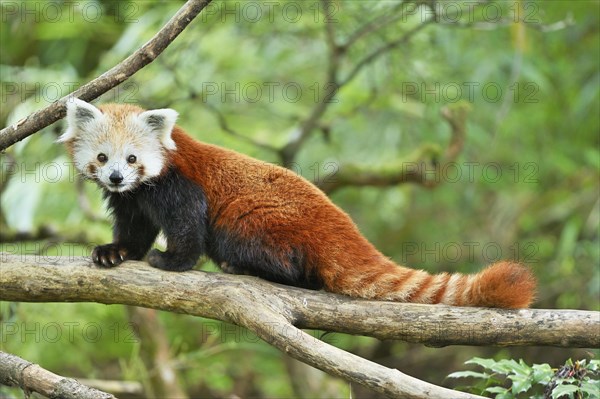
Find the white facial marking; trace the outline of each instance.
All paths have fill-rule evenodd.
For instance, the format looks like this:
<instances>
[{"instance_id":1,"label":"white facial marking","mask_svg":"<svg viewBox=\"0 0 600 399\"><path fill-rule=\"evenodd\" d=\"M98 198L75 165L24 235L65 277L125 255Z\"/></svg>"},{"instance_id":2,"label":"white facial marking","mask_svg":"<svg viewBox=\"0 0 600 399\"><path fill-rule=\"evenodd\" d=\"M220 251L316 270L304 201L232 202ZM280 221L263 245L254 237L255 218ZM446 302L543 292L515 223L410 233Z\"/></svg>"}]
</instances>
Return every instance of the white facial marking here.
<instances>
[{"instance_id":1,"label":"white facial marking","mask_svg":"<svg viewBox=\"0 0 600 399\"><path fill-rule=\"evenodd\" d=\"M121 192L127 191L137 186L149 177L140 175L139 170L140 165L136 153L138 150L133 146L125 144L122 148L113 145L109 142L100 144L94 153L90 153L91 156L96 158L95 167L95 180L110 191ZM103 163L97 160L98 154L103 154L107 157L107 161ZM136 157L136 163L129 163L128 158L132 155Z\"/></svg>"},{"instance_id":2,"label":"white facial marking","mask_svg":"<svg viewBox=\"0 0 600 399\"><path fill-rule=\"evenodd\" d=\"M65 142L75 138L88 129L93 129L95 125L101 123L105 118L101 111L91 104L88 103L77 98L71 98L66 102L67 114L66 118L68 127L64 134L59 137L58 142Z\"/></svg>"},{"instance_id":3,"label":"white facial marking","mask_svg":"<svg viewBox=\"0 0 600 399\"><path fill-rule=\"evenodd\" d=\"M73 146L73 157L76 168L85 176L95 181L108 190L115 192L123 192L131 190L159 175L163 170L166 160L166 150L173 150L177 147L170 136L177 117L177 112L170 109L163 109L138 113L134 107L132 111L119 109L120 105L104 108L104 113L94 106L78 99L74 99L67 104L67 121L68 127L65 133L59 138L58 142L71 142Z\"/></svg>"},{"instance_id":4,"label":"white facial marking","mask_svg":"<svg viewBox=\"0 0 600 399\"><path fill-rule=\"evenodd\" d=\"M171 109L158 109L156 110L146 111L138 115L137 118L141 125L142 129L146 131L150 134L154 134L158 137L165 148L169 150L177 149L175 143L171 138L171 134L176 122L178 116L177 112Z\"/></svg>"}]
</instances>

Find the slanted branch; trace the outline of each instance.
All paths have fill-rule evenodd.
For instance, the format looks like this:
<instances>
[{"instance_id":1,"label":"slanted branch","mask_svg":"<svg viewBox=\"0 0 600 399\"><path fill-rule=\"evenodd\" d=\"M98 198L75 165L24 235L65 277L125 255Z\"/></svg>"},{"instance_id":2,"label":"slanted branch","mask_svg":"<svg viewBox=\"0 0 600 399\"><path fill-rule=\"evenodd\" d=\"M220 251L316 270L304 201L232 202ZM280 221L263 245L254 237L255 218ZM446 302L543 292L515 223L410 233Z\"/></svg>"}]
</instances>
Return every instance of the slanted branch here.
<instances>
[{"instance_id":1,"label":"slanted branch","mask_svg":"<svg viewBox=\"0 0 600 399\"><path fill-rule=\"evenodd\" d=\"M183 273L166 272L151 268L145 262L127 262L114 269L103 269L93 266L89 259L56 258L0 254L0 300L31 302L90 302L134 305L221 320L247 328L269 343L299 360L327 372L393 397L410 398L471 398L475 396L435 386L338 349L304 332L300 328L316 329L427 344L431 346L460 345L538 345L564 347L600 347L600 312L568 310L543 310L539 309L507 310L380 302L354 299L343 296L275 284L253 277L191 271Z\"/></svg>"},{"instance_id":2,"label":"slanted branch","mask_svg":"<svg viewBox=\"0 0 600 399\"><path fill-rule=\"evenodd\" d=\"M16 356L6 353L0 351L0 383L9 386L20 386L26 393L35 392L42 394L50 398L75 399L116 399L114 395L88 387L71 378L66 378L55 374L35 364L29 362Z\"/></svg>"}]
</instances>

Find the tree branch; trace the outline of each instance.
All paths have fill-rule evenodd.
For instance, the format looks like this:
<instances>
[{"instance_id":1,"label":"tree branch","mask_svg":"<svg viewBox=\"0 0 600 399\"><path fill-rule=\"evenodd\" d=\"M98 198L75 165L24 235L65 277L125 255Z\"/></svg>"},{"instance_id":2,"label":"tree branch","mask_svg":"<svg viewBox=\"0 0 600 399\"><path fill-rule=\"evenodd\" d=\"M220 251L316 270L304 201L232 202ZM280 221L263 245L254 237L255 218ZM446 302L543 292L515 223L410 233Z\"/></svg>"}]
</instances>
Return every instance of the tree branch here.
<instances>
[{"instance_id":1,"label":"tree branch","mask_svg":"<svg viewBox=\"0 0 600 399\"><path fill-rule=\"evenodd\" d=\"M0 151L29 136L64 117L66 113L65 104L69 97L73 96L86 101L90 101L123 82L152 61L166 49L187 26L212 0L189 0L180 9L158 33L138 50L111 69L100 76L84 85L80 88L43 109L33 113L14 124L5 128L0 131Z\"/></svg>"},{"instance_id":2,"label":"tree branch","mask_svg":"<svg viewBox=\"0 0 600 399\"><path fill-rule=\"evenodd\" d=\"M407 43L414 35L434 20L426 21L405 32L402 36L376 49L357 62L348 74L343 79L339 79L339 71L343 56L347 50L349 43L343 45L336 42L335 38L334 25L331 14L326 11L330 9L331 0L322 0L323 8L326 12L325 19L325 37L328 48L327 69L324 87L324 94L315 105L309 114L301 123L297 131L289 141L279 152L283 166L290 168L298 152L314 130L334 99L338 91L354 79L362 69L383 55L403 44ZM353 40L357 40L362 36L371 32L376 27L365 25L363 33L360 29L355 33L359 36ZM381 27L392 21L385 20Z\"/></svg>"},{"instance_id":3,"label":"tree branch","mask_svg":"<svg viewBox=\"0 0 600 399\"><path fill-rule=\"evenodd\" d=\"M60 376L16 356L0 351L0 383L9 386L17 386L21 387L29 398L29 392L36 392L50 398L77 399L117 399L112 395L86 386L73 379Z\"/></svg>"},{"instance_id":4,"label":"tree branch","mask_svg":"<svg viewBox=\"0 0 600 399\"><path fill-rule=\"evenodd\" d=\"M240 311L241 317L238 323L256 333L262 339L293 357L328 373L365 386L394 398L404 398L408 399L427 398L446 399L481 398L477 396L436 386L406 375L395 369L390 369L330 345L306 333L290 324L280 314L274 313L268 308L256 309L254 303L247 303L247 312Z\"/></svg>"},{"instance_id":5,"label":"tree branch","mask_svg":"<svg viewBox=\"0 0 600 399\"><path fill-rule=\"evenodd\" d=\"M429 20L419 24L407 31L401 36L394 40L389 42L373 51L359 61L343 80L339 84L340 87L347 84L357 76L357 75L364 67L373 62L383 55L401 45L406 43L417 33L428 25L434 22L434 20Z\"/></svg>"},{"instance_id":6,"label":"tree branch","mask_svg":"<svg viewBox=\"0 0 600 399\"><path fill-rule=\"evenodd\" d=\"M395 6L387 12L376 17L360 27L350 34L342 47L347 48L351 46L360 39L392 23L397 21L406 16L405 11L408 6L412 4L415 8L419 5L410 1L403 1ZM413 12L414 10L408 10Z\"/></svg>"},{"instance_id":7,"label":"tree branch","mask_svg":"<svg viewBox=\"0 0 600 399\"><path fill-rule=\"evenodd\" d=\"M429 188L437 186L442 180L437 177L447 164L455 161L458 156L462 151L466 137L466 130L467 116L470 110L470 104L459 102L442 108L441 115L449 124L451 131L449 142L444 154L438 146L430 144L424 144L404 160L386 165L382 169L351 164L341 165L334 175L315 183L321 190L328 194L343 187L352 186L356 187L365 186L386 187L410 182L420 184ZM437 176L431 179L431 175Z\"/></svg>"},{"instance_id":8,"label":"tree branch","mask_svg":"<svg viewBox=\"0 0 600 399\"><path fill-rule=\"evenodd\" d=\"M158 318L156 310L127 305L126 309L128 317L131 323L137 327L134 330L140 341L140 355L145 366L149 372L149 385L146 395L153 398L158 398L171 397L179 399L188 399L188 396L182 388L180 381L181 377L178 370L174 366L174 362L171 355L169 343L164 327Z\"/></svg>"},{"instance_id":9,"label":"tree branch","mask_svg":"<svg viewBox=\"0 0 600 399\"><path fill-rule=\"evenodd\" d=\"M248 328L266 341L299 360L332 374L366 386L390 396L408 398L467 398L472 396L434 386L342 351L314 338L298 328L316 329L427 344L431 346L460 345L540 345L566 347L599 347L600 312L565 310L509 310L470 308L369 301L270 283L254 277L201 272L171 273L154 269L142 262L127 262L114 269L102 269L93 266L88 258L72 259L0 254L0 300L32 302L90 302L134 305L221 320Z\"/></svg>"},{"instance_id":10,"label":"tree branch","mask_svg":"<svg viewBox=\"0 0 600 399\"><path fill-rule=\"evenodd\" d=\"M282 161L282 165L287 168L291 168L297 153L319 123L341 86L338 81L338 75L343 51L342 47L337 44L335 40L334 22L330 11L331 0L321 0L322 6L325 13L325 35L328 48L327 68L324 86L324 91L323 95L315 105L309 114L301 123L298 129L290 140L279 152L280 157Z\"/></svg>"},{"instance_id":11,"label":"tree branch","mask_svg":"<svg viewBox=\"0 0 600 399\"><path fill-rule=\"evenodd\" d=\"M252 145L258 148L264 149L274 153L278 153L279 149L275 147L265 143L256 140L249 136L242 134L230 127L225 116L218 108L207 102L203 102L204 107L215 116L221 130L228 134Z\"/></svg>"}]
</instances>

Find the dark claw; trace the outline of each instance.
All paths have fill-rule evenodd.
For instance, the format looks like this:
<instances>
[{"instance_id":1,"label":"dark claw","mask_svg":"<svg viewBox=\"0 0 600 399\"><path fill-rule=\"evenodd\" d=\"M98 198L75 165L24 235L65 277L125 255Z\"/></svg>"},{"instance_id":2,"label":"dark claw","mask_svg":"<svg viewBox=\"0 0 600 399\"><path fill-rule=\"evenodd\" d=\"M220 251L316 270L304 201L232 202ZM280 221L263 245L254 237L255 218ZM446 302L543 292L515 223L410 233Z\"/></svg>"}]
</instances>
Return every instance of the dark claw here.
<instances>
[{"instance_id":1,"label":"dark claw","mask_svg":"<svg viewBox=\"0 0 600 399\"><path fill-rule=\"evenodd\" d=\"M123 255L125 252L123 248L116 244L107 244L105 245L97 246L92 253L92 259L94 263L98 265L103 267L110 268L118 265L125 260L125 256Z\"/></svg>"},{"instance_id":2,"label":"dark claw","mask_svg":"<svg viewBox=\"0 0 600 399\"><path fill-rule=\"evenodd\" d=\"M92 253L92 259L94 263L98 264L99 262L98 247L95 247Z\"/></svg>"}]
</instances>

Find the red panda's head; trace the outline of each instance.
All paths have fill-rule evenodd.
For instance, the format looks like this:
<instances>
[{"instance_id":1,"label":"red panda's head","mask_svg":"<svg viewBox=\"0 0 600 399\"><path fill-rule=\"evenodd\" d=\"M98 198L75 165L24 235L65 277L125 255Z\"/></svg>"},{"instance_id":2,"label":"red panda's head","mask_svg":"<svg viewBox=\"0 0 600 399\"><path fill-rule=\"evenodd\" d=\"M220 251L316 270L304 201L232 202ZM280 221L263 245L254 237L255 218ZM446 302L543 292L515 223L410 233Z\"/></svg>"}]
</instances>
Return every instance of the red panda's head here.
<instances>
[{"instance_id":1,"label":"red panda's head","mask_svg":"<svg viewBox=\"0 0 600 399\"><path fill-rule=\"evenodd\" d=\"M86 177L95 181L103 187L114 192L126 192L161 174L167 161L166 152L176 148L171 135L178 113L171 109L162 109L146 111L136 106L125 104L108 104L97 107L75 98L67 102L67 130L57 141L66 143L71 154L76 168Z\"/></svg>"}]
</instances>

